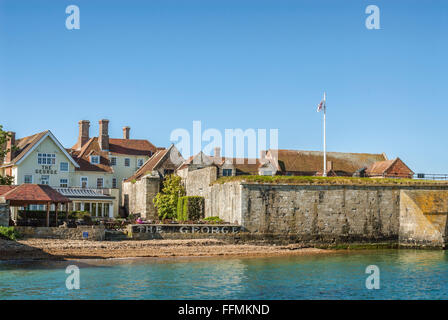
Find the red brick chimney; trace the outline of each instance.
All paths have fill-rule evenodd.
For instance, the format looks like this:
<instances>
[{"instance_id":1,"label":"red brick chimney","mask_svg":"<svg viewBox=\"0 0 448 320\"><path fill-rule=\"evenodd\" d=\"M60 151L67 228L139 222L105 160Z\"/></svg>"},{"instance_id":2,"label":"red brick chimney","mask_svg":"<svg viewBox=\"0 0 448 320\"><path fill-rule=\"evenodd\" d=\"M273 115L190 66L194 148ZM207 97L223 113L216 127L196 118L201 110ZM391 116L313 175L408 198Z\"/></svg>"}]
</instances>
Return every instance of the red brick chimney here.
<instances>
[{"instance_id":1,"label":"red brick chimney","mask_svg":"<svg viewBox=\"0 0 448 320\"><path fill-rule=\"evenodd\" d=\"M78 137L77 148L78 150L82 148L87 142L90 139L89 134L90 121L86 120L82 120L78 122L79 126L79 133Z\"/></svg>"},{"instance_id":2,"label":"red brick chimney","mask_svg":"<svg viewBox=\"0 0 448 320\"><path fill-rule=\"evenodd\" d=\"M6 155L5 158L5 163L9 163L12 161L13 157L12 146L16 145L15 144L15 132L9 132L10 136L10 137L6 144L6 148L9 150Z\"/></svg>"},{"instance_id":3,"label":"red brick chimney","mask_svg":"<svg viewBox=\"0 0 448 320\"><path fill-rule=\"evenodd\" d=\"M130 137L130 128L129 126L125 126L124 128L123 126L123 139L129 139Z\"/></svg>"},{"instance_id":4,"label":"red brick chimney","mask_svg":"<svg viewBox=\"0 0 448 320\"><path fill-rule=\"evenodd\" d=\"M103 119L99 121L99 133L98 140L101 150L109 150L109 141L108 126L109 120L105 119Z\"/></svg>"}]
</instances>

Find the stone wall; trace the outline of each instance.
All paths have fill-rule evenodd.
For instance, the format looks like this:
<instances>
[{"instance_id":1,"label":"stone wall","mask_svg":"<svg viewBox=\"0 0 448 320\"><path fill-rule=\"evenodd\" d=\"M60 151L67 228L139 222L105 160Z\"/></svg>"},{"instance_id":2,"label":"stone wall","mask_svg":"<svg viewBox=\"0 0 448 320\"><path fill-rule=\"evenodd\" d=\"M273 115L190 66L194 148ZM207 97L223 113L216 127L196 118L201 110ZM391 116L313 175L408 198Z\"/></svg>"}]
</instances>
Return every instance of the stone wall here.
<instances>
[{"instance_id":1,"label":"stone wall","mask_svg":"<svg viewBox=\"0 0 448 320\"><path fill-rule=\"evenodd\" d=\"M159 176L154 176L148 175L135 182L124 182L122 190L123 194L123 204L127 209L129 214L140 214L141 217L145 219L151 219L153 220L158 218L157 210L154 205L153 199L159 191L160 185L160 180Z\"/></svg>"},{"instance_id":2,"label":"stone wall","mask_svg":"<svg viewBox=\"0 0 448 320\"><path fill-rule=\"evenodd\" d=\"M9 226L9 215L10 217L9 210L9 205L6 203L0 203L0 226L4 226L5 227Z\"/></svg>"},{"instance_id":3,"label":"stone wall","mask_svg":"<svg viewBox=\"0 0 448 320\"><path fill-rule=\"evenodd\" d=\"M400 213L400 230L399 235L400 239L400 243L413 245L444 246L447 242L447 235L448 195L448 190L401 190Z\"/></svg>"},{"instance_id":4,"label":"stone wall","mask_svg":"<svg viewBox=\"0 0 448 320\"><path fill-rule=\"evenodd\" d=\"M218 171L217 173L217 167L213 166L210 166L205 168L196 170L190 171L186 174L186 179L184 174L183 177L186 189L187 196L193 195L196 196L204 196L208 191L209 193L209 188L211 183L217 180Z\"/></svg>"},{"instance_id":5,"label":"stone wall","mask_svg":"<svg viewBox=\"0 0 448 320\"><path fill-rule=\"evenodd\" d=\"M197 184L189 189L191 184L187 184L187 194L192 195L201 195L205 197L205 217L218 216L226 222L241 224L248 232L261 234L292 235L298 240L331 242L336 241L352 242L361 241L377 242L384 241L415 245L444 246L447 240L448 186L430 186L325 185L259 184L236 181L220 184L198 183L202 180L197 180Z\"/></svg>"},{"instance_id":6,"label":"stone wall","mask_svg":"<svg viewBox=\"0 0 448 320\"><path fill-rule=\"evenodd\" d=\"M399 190L395 188L351 186L332 186L274 185L242 184L242 206L241 213L243 226L251 232L266 233L295 234L300 237L307 238L343 239L353 241L361 241L370 239L381 240L389 240L398 239L399 221Z\"/></svg>"},{"instance_id":7,"label":"stone wall","mask_svg":"<svg viewBox=\"0 0 448 320\"><path fill-rule=\"evenodd\" d=\"M20 234L26 238L35 238L58 239L63 239L80 240L84 239L91 240L101 241L105 239L105 228L98 226L86 226L74 228L67 228L45 227L20 227L14 227L18 230ZM87 235L87 238L84 238L83 235Z\"/></svg>"}]
</instances>

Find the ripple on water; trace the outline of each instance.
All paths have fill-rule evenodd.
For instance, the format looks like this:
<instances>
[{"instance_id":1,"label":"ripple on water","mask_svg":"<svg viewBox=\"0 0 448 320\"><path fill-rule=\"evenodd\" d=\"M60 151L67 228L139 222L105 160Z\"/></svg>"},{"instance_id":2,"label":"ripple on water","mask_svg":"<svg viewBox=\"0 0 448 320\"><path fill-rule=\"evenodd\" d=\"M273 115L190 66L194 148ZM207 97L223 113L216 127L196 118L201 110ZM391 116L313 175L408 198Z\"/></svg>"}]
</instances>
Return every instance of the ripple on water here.
<instances>
[{"instance_id":1,"label":"ripple on water","mask_svg":"<svg viewBox=\"0 0 448 320\"><path fill-rule=\"evenodd\" d=\"M254 258L139 259L99 260L24 262L17 262L0 263L0 299L448 299L448 286L444 280L448 277L448 257L446 251L400 250L374 251L282 257ZM67 290L65 286L66 276L65 269L68 264L77 264L81 271L81 290ZM377 265L380 269L380 290L368 290L365 286L366 277L365 268L369 265Z\"/></svg>"}]
</instances>

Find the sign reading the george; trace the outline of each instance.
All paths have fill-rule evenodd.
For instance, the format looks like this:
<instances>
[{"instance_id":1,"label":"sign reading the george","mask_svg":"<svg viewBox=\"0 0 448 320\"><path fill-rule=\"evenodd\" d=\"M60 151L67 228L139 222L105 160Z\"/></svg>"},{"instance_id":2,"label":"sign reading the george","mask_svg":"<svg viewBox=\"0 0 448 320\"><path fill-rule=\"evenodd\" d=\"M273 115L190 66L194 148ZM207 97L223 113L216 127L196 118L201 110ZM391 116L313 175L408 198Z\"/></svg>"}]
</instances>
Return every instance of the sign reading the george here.
<instances>
[{"instance_id":1,"label":"sign reading the george","mask_svg":"<svg viewBox=\"0 0 448 320\"><path fill-rule=\"evenodd\" d=\"M35 173L38 174L56 174L58 173L57 170L54 169L53 170L51 165L42 165L42 168L40 169L35 169Z\"/></svg>"},{"instance_id":2,"label":"sign reading the george","mask_svg":"<svg viewBox=\"0 0 448 320\"><path fill-rule=\"evenodd\" d=\"M239 233L241 230L241 226L233 225L203 225L199 224L191 225L193 224L166 225L144 224L138 225L132 225L131 227L133 233L149 233L153 234L158 233L221 233L225 234L230 233Z\"/></svg>"}]
</instances>

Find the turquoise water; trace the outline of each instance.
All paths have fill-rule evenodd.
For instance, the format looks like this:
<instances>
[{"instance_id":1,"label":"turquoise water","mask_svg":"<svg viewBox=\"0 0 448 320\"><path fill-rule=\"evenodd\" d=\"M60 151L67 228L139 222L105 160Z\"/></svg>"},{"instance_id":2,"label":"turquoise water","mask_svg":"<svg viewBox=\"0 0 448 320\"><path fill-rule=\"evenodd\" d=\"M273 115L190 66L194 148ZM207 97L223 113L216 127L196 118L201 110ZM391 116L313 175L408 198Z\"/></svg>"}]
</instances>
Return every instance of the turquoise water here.
<instances>
[{"instance_id":1,"label":"turquoise water","mask_svg":"<svg viewBox=\"0 0 448 320\"><path fill-rule=\"evenodd\" d=\"M307 256L262 258L189 258L157 259L153 258L112 260L82 260L67 262L0 262L0 299L448 299L448 252L442 251L385 250L349 253L344 252L332 254ZM65 285L66 278L65 267L75 263L80 269L80 290L68 290ZM380 270L380 290L366 290L365 282L368 275L364 271L368 265L377 265Z\"/></svg>"}]
</instances>

